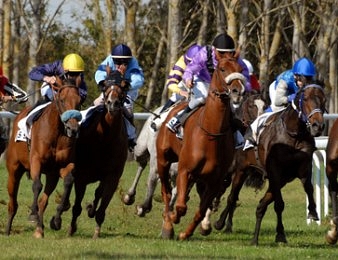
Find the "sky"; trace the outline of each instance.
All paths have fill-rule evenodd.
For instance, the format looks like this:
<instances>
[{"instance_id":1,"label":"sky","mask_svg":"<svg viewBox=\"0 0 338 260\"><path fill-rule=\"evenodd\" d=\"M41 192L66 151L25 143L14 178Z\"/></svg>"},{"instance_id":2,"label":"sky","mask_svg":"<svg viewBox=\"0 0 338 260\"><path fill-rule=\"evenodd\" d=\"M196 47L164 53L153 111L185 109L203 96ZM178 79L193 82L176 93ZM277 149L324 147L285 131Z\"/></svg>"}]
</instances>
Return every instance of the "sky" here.
<instances>
[{"instance_id":1,"label":"sky","mask_svg":"<svg viewBox=\"0 0 338 260\"><path fill-rule=\"evenodd\" d=\"M85 1L80 1L74 0L72 1L66 0L62 7L61 8L62 13L61 15L57 15L55 19L58 21L60 21L64 24L68 26L74 27L78 27L78 23L75 18L72 17L73 13L80 13L84 11ZM49 14L52 16L55 12L57 8L63 0L50 0L48 10Z\"/></svg>"}]
</instances>

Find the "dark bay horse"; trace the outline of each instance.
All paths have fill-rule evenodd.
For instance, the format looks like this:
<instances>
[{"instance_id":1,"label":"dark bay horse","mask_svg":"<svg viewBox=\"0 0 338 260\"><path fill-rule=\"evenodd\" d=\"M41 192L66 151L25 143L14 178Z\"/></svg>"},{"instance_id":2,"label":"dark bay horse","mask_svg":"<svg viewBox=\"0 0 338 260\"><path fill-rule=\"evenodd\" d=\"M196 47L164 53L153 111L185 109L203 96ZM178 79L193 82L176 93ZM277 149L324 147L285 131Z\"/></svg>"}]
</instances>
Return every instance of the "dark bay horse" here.
<instances>
[{"instance_id":1,"label":"dark bay horse","mask_svg":"<svg viewBox=\"0 0 338 260\"><path fill-rule=\"evenodd\" d=\"M332 207L332 211L331 230L326 234L326 239L329 244L336 244L337 242L338 212L337 208L338 208L337 200L338 188L337 176L338 170L338 119L336 119L330 131L328 142L326 150L326 175L329 181L329 189L331 200Z\"/></svg>"},{"instance_id":2,"label":"dark bay horse","mask_svg":"<svg viewBox=\"0 0 338 260\"><path fill-rule=\"evenodd\" d=\"M189 238L193 233L196 227L204 217L207 210L211 205L213 200L217 194L221 185L221 181L232 161L234 150L234 142L233 131L231 125L232 114L230 98L230 94L234 88L241 92L245 81L241 73L242 69L235 59L222 58L214 72L205 105L201 107L187 119L184 128L184 135L183 140L178 139L163 123L160 129L156 142L157 152L158 171L161 182L162 197L165 205L163 215L162 238L173 238L174 234L173 225L180 222L181 217L185 215L187 210L186 199L191 186L196 183L197 187L197 191L200 197L200 204L193 220L189 225L187 229L179 235L179 239L183 240ZM177 188L177 194L176 211L171 212L169 208L169 203L171 196L171 188L169 180L169 170L171 163L178 161L178 175L176 180ZM187 104L182 104L173 109L168 116L166 121L183 108Z\"/></svg>"},{"instance_id":3,"label":"dark bay horse","mask_svg":"<svg viewBox=\"0 0 338 260\"><path fill-rule=\"evenodd\" d=\"M8 192L9 196L8 211L8 221L5 234L9 235L12 227L12 223L18 208L17 196L21 178L26 171L30 173L30 176L33 181L32 187L34 198L31 210L33 215L37 215L37 222L34 237L39 238L44 236L43 214L47 206L49 197L56 187L59 177L67 179L74 167L75 155L75 143L78 135L79 123L81 119L81 115L78 110L80 106L80 100L78 81L62 82L58 77L56 85L52 88L57 91L52 102L45 107L40 117L32 124L30 141L24 142L15 140L19 130L18 123L21 119L27 116L31 108L27 107L20 112L13 122L13 128L8 147L6 164L8 172ZM43 186L40 178L43 172L46 176L46 181L43 194L39 200L39 196Z\"/></svg>"},{"instance_id":4,"label":"dark bay horse","mask_svg":"<svg viewBox=\"0 0 338 260\"><path fill-rule=\"evenodd\" d=\"M309 204L308 208L309 212L308 218L318 220L318 216L315 203L313 196L313 187L311 182L312 172L312 154L316 150L314 137L319 136L322 132L324 128L324 121L323 114L325 110L325 104L326 100L322 87L318 85L312 84L301 89L297 94L293 103L283 110L271 115L264 124L265 129L260 135L259 143L257 149L252 148L245 151L240 150L236 151L235 157L236 161L232 168L234 175L232 182L232 188L227 201L227 205L219 219L215 224L215 228L219 230L224 227L226 218L232 223L232 218L240 190L246 179L251 180L254 187L260 188L266 177L269 181L269 186L264 196L259 203L256 212L256 222L255 233L251 244L258 245L258 238L262 220L269 204L274 202L274 209L277 215L276 242L287 242L282 221L282 213L284 209L284 202L282 197L281 190L287 183L298 177L301 181L305 191L309 199Z\"/></svg>"},{"instance_id":5,"label":"dark bay horse","mask_svg":"<svg viewBox=\"0 0 338 260\"><path fill-rule=\"evenodd\" d=\"M87 185L91 183L100 182L95 192L95 197L92 203L87 208L88 217L96 219L96 226L93 238L99 238L101 226L105 219L105 212L115 192L124 169L128 151L127 144L127 136L123 114L123 106L128 88L127 83L122 77L119 72L115 71L108 74L104 84L105 88L104 93L104 106L97 107L92 117L89 118L89 122L82 123L76 151L76 167L74 173L75 202L72 211L72 219L68 233L71 237L77 230L77 219L80 215L82 211L81 203L85 194Z\"/></svg>"}]
</instances>

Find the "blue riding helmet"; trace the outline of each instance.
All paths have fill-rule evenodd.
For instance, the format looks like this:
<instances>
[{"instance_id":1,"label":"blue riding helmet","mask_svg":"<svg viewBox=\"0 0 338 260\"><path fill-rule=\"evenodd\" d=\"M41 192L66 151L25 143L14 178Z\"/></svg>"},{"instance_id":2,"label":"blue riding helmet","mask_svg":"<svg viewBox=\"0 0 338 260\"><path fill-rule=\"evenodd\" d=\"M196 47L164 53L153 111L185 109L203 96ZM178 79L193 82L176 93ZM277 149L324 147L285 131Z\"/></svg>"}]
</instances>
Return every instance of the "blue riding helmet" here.
<instances>
[{"instance_id":1,"label":"blue riding helmet","mask_svg":"<svg viewBox=\"0 0 338 260\"><path fill-rule=\"evenodd\" d=\"M302 58L298 60L297 60L294 65L292 70L293 74L298 75L309 76L311 77L315 76L316 72L315 66L314 65L312 61L307 58Z\"/></svg>"},{"instance_id":2,"label":"blue riding helmet","mask_svg":"<svg viewBox=\"0 0 338 260\"><path fill-rule=\"evenodd\" d=\"M186 64L190 63L193 57L202 47L199 45L195 44L190 47L189 48L184 55L184 60Z\"/></svg>"},{"instance_id":3,"label":"blue riding helmet","mask_svg":"<svg viewBox=\"0 0 338 260\"><path fill-rule=\"evenodd\" d=\"M127 45L123 44L119 44L115 46L114 46L111 53L112 58L121 58L128 59L132 58L132 54L131 50Z\"/></svg>"}]
</instances>

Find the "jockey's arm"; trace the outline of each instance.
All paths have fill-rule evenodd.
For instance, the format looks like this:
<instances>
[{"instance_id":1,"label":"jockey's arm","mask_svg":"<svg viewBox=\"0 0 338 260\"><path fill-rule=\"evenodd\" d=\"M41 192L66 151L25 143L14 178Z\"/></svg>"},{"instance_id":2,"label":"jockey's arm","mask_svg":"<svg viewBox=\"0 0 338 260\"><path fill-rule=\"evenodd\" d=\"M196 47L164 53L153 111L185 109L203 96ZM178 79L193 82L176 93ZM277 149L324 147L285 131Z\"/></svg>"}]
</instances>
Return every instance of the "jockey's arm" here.
<instances>
[{"instance_id":1,"label":"jockey's arm","mask_svg":"<svg viewBox=\"0 0 338 260\"><path fill-rule=\"evenodd\" d=\"M283 80L279 80L276 87L275 102L274 106L280 106L287 105L288 103L287 89L288 89L287 83Z\"/></svg>"}]
</instances>

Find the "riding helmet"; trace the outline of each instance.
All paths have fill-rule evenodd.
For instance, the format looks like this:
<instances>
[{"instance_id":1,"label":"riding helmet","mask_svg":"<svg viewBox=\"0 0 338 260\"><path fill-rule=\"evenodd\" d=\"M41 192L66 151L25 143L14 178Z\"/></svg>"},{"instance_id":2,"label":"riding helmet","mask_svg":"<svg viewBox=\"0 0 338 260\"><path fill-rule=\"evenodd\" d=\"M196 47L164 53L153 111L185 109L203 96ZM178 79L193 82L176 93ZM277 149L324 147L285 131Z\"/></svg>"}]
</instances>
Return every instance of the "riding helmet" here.
<instances>
[{"instance_id":1,"label":"riding helmet","mask_svg":"<svg viewBox=\"0 0 338 260\"><path fill-rule=\"evenodd\" d=\"M307 58L300 58L300 59L296 61L293 67L292 72L297 75L301 75L311 77L315 76L316 72L315 66L314 65L312 61Z\"/></svg>"},{"instance_id":2,"label":"riding helmet","mask_svg":"<svg viewBox=\"0 0 338 260\"><path fill-rule=\"evenodd\" d=\"M234 52L235 50L235 46L233 38L226 33L224 33L217 35L212 44L216 49L217 51L224 52Z\"/></svg>"},{"instance_id":3,"label":"riding helmet","mask_svg":"<svg viewBox=\"0 0 338 260\"><path fill-rule=\"evenodd\" d=\"M253 67L251 63L251 62L246 59L243 59L243 61L247 67L249 72L249 75L252 75L254 70L253 71Z\"/></svg>"},{"instance_id":4,"label":"riding helmet","mask_svg":"<svg viewBox=\"0 0 338 260\"><path fill-rule=\"evenodd\" d=\"M82 57L75 53L70 53L72 54L68 54L63 60L63 69L67 72L83 72L84 70L84 62L82 58Z\"/></svg>"},{"instance_id":5,"label":"riding helmet","mask_svg":"<svg viewBox=\"0 0 338 260\"><path fill-rule=\"evenodd\" d=\"M199 45L195 44L190 47L189 48L184 55L184 60L186 64L190 63L193 57L202 47Z\"/></svg>"},{"instance_id":6,"label":"riding helmet","mask_svg":"<svg viewBox=\"0 0 338 260\"><path fill-rule=\"evenodd\" d=\"M111 53L112 58L132 58L132 54L131 50L127 45L123 44L117 44L119 45L114 46Z\"/></svg>"}]
</instances>

